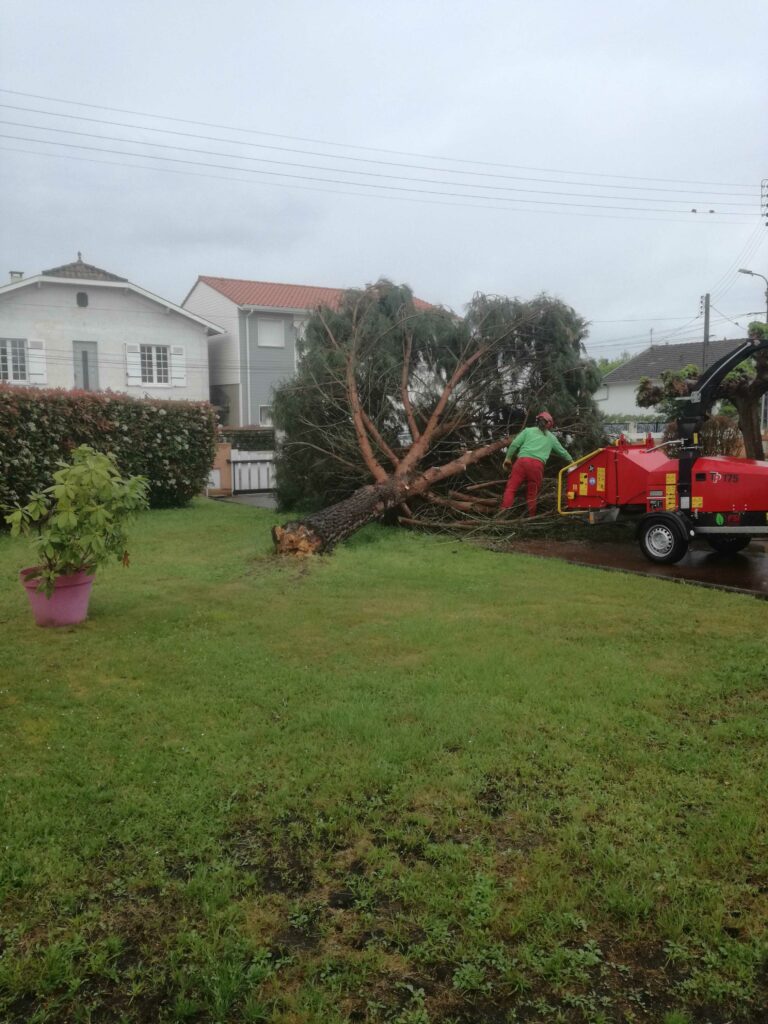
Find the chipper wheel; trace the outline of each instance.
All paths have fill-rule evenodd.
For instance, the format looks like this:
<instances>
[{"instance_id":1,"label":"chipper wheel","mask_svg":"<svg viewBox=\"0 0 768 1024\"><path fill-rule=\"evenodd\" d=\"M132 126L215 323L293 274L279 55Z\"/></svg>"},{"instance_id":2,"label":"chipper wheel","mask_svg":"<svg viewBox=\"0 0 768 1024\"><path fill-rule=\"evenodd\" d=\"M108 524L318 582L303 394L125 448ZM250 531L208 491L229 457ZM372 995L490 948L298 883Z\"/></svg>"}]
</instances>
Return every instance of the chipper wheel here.
<instances>
[{"instance_id":1,"label":"chipper wheel","mask_svg":"<svg viewBox=\"0 0 768 1024\"><path fill-rule=\"evenodd\" d=\"M752 539L750 535L730 534L714 534L707 536L707 541L714 551L720 554L727 555L733 555L741 551L748 546Z\"/></svg>"},{"instance_id":2,"label":"chipper wheel","mask_svg":"<svg viewBox=\"0 0 768 1024\"><path fill-rule=\"evenodd\" d=\"M688 538L684 525L671 515L654 515L642 520L639 526L638 535L640 548L646 558L655 563L668 564L678 562L686 553L688 549Z\"/></svg>"}]
</instances>

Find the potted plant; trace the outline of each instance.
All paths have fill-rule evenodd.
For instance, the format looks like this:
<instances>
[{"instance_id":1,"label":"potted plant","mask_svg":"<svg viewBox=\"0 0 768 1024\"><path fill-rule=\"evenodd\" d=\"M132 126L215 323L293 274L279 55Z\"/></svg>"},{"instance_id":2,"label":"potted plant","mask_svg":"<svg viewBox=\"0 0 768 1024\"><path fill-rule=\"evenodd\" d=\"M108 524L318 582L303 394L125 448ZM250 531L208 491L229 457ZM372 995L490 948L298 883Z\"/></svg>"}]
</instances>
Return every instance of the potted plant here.
<instances>
[{"instance_id":1,"label":"potted plant","mask_svg":"<svg viewBox=\"0 0 768 1024\"><path fill-rule=\"evenodd\" d=\"M113 456L101 453L84 444L72 451L71 462L60 462L52 485L32 495L26 506L17 508L5 516L13 535L31 535L36 553L37 565L21 570L20 579L27 592L37 624L43 626L70 625L85 620L95 569L114 557L128 566L125 526L129 519L147 506L147 481L140 476L122 477Z\"/></svg>"}]
</instances>

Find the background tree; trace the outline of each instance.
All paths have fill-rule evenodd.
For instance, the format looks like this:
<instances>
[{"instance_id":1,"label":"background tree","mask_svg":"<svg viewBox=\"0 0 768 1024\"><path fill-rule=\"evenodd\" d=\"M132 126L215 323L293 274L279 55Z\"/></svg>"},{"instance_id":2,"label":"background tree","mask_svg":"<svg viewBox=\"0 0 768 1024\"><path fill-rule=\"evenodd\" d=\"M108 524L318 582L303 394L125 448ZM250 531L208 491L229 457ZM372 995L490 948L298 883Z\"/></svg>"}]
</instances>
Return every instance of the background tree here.
<instances>
[{"instance_id":1,"label":"background tree","mask_svg":"<svg viewBox=\"0 0 768 1024\"><path fill-rule=\"evenodd\" d=\"M597 360L596 365L601 377L603 377L613 370L627 362L631 358L631 354L625 350L618 356L614 358L601 357Z\"/></svg>"},{"instance_id":2,"label":"background tree","mask_svg":"<svg viewBox=\"0 0 768 1024\"><path fill-rule=\"evenodd\" d=\"M761 459L765 457L760 425L761 399L768 390L768 348L757 352L735 368L726 376L712 395L712 403L719 401L728 402L735 408L747 458ZM641 380L636 393L637 404L643 407L656 407L671 419L676 419L680 410L680 403L676 400L689 394L696 389L700 373L697 367L690 365L678 372L668 371L662 374L660 384L653 384L647 377ZM748 327L748 336L753 339L768 339L768 325L753 321Z\"/></svg>"},{"instance_id":3,"label":"background tree","mask_svg":"<svg viewBox=\"0 0 768 1024\"><path fill-rule=\"evenodd\" d=\"M453 490L450 481L500 452L515 431L546 405L578 448L601 437L600 417L591 396L601 379L593 363L582 356L586 324L567 304L543 295L528 303L501 297L475 296L463 318L443 309L414 303L410 289L384 280L363 290L347 292L338 310L318 309L308 321L297 376L277 390L272 410L277 427L286 433L276 465L281 505L331 506L273 530L277 550L321 551L331 547L365 523L401 505L409 515L414 502L429 502L460 511L499 500Z\"/></svg>"}]
</instances>

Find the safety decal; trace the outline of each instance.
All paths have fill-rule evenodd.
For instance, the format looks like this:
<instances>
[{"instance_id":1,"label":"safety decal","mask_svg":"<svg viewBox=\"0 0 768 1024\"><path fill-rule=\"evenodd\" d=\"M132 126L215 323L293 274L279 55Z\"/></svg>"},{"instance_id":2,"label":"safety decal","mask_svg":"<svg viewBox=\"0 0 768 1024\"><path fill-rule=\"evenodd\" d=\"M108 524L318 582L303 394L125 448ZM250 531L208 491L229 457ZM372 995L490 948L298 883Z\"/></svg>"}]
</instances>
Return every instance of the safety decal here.
<instances>
[{"instance_id":1,"label":"safety decal","mask_svg":"<svg viewBox=\"0 0 768 1024\"><path fill-rule=\"evenodd\" d=\"M605 478L606 472L604 467L599 467L597 470L597 492L605 492Z\"/></svg>"},{"instance_id":2,"label":"safety decal","mask_svg":"<svg viewBox=\"0 0 768 1024\"><path fill-rule=\"evenodd\" d=\"M674 485L676 484L677 477L675 472L670 472L666 474L666 482L667 486Z\"/></svg>"},{"instance_id":3,"label":"safety decal","mask_svg":"<svg viewBox=\"0 0 768 1024\"><path fill-rule=\"evenodd\" d=\"M724 525L725 521L725 517L721 513L717 513L715 517L715 521L718 526Z\"/></svg>"},{"instance_id":4,"label":"safety decal","mask_svg":"<svg viewBox=\"0 0 768 1024\"><path fill-rule=\"evenodd\" d=\"M580 473L579 478L579 496L586 496L588 493L588 473Z\"/></svg>"},{"instance_id":5,"label":"safety decal","mask_svg":"<svg viewBox=\"0 0 768 1024\"><path fill-rule=\"evenodd\" d=\"M703 509L703 497L699 496L698 497L694 496L692 499L691 507L694 509Z\"/></svg>"}]
</instances>

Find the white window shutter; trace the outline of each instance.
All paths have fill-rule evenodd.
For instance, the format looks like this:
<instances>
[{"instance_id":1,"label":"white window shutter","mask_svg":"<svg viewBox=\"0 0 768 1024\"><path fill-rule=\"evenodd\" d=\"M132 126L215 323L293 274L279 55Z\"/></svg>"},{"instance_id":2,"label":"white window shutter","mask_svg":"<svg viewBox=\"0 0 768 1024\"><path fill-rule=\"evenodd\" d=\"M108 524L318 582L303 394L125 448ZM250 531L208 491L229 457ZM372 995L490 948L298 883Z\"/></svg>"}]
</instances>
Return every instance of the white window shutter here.
<instances>
[{"instance_id":1,"label":"white window shutter","mask_svg":"<svg viewBox=\"0 0 768 1024\"><path fill-rule=\"evenodd\" d=\"M27 344L27 372L29 383L35 385L46 385L48 381L45 345L43 341L30 339Z\"/></svg>"},{"instance_id":2,"label":"white window shutter","mask_svg":"<svg viewBox=\"0 0 768 1024\"><path fill-rule=\"evenodd\" d=\"M186 387L187 382L186 375L186 360L184 347L178 346L171 347L171 384L175 387Z\"/></svg>"},{"instance_id":3,"label":"white window shutter","mask_svg":"<svg viewBox=\"0 0 768 1024\"><path fill-rule=\"evenodd\" d=\"M126 377L128 386L140 386L142 382L141 377L141 363L140 346L136 344L131 344L125 343Z\"/></svg>"}]
</instances>

